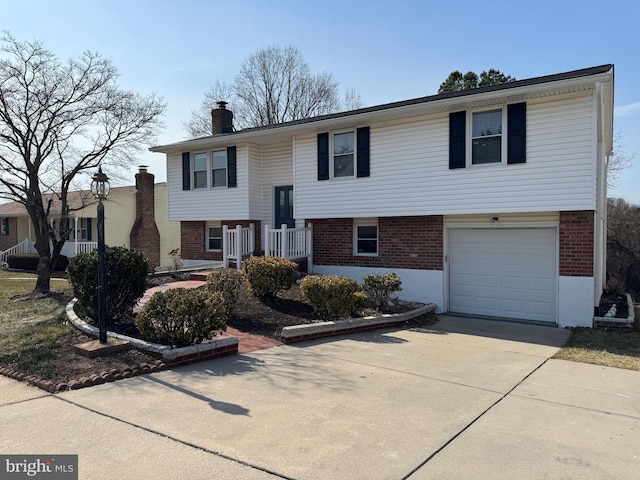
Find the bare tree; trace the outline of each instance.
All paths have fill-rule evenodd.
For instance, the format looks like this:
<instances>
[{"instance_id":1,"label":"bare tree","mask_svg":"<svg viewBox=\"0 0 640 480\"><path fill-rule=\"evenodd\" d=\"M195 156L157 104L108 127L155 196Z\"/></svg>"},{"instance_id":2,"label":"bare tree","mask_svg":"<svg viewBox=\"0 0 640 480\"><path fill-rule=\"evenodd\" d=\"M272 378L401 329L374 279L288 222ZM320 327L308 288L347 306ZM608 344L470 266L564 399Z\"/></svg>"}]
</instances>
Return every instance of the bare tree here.
<instances>
[{"instance_id":1,"label":"bare tree","mask_svg":"<svg viewBox=\"0 0 640 480\"><path fill-rule=\"evenodd\" d=\"M216 102L223 100L229 103L228 107L234 112L234 122L237 129L271 125L335 112L345 109L361 108L363 102L359 94L353 90L349 90L341 103L338 93L338 83L330 73L312 74L300 51L292 46L284 47L273 46L256 51L243 62L231 85L218 81L210 87L199 109L191 112L190 118L184 125L190 138L211 135L211 109L216 107Z\"/></svg>"},{"instance_id":2,"label":"bare tree","mask_svg":"<svg viewBox=\"0 0 640 480\"><path fill-rule=\"evenodd\" d=\"M70 206L66 197L83 174L93 174L100 164L105 171L114 172L133 163L136 154L153 140L165 109L165 102L155 95L143 96L119 88L115 82L119 73L110 61L93 52L86 52L78 58L62 63L38 41L20 42L7 32L2 39L0 63L0 198L18 202L24 205L34 227L36 249L39 255L38 276L34 293L48 294L50 286L50 278L69 233ZM59 219L56 229L50 219L54 210Z\"/></svg>"},{"instance_id":3,"label":"bare tree","mask_svg":"<svg viewBox=\"0 0 640 480\"><path fill-rule=\"evenodd\" d=\"M607 278L625 282L627 289L636 295L640 294L640 238L637 233L640 229L640 206L628 202L621 198L609 198L607 206Z\"/></svg>"},{"instance_id":4,"label":"bare tree","mask_svg":"<svg viewBox=\"0 0 640 480\"><path fill-rule=\"evenodd\" d=\"M623 172L626 169L631 166L634 155L627 152L622 145L622 130L616 129L614 133L613 144L613 154L609 160L607 166L607 185L610 189L618 186Z\"/></svg>"}]
</instances>

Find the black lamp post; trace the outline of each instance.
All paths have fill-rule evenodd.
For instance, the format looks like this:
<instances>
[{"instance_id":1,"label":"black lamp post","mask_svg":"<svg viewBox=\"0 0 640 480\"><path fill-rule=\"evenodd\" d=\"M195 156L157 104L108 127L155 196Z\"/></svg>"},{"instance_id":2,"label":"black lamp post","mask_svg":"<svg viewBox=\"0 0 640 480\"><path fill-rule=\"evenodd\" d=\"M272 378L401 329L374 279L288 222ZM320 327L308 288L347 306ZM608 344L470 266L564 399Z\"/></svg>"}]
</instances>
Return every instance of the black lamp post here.
<instances>
[{"instance_id":1,"label":"black lamp post","mask_svg":"<svg viewBox=\"0 0 640 480\"><path fill-rule=\"evenodd\" d=\"M106 299L106 264L104 226L104 208L103 201L108 195L110 187L107 175L102 172L101 167L99 167L98 173L92 177L91 190L94 196L98 201L97 211L98 229L98 311L99 337L99 342L103 344L107 344L107 322Z\"/></svg>"}]
</instances>

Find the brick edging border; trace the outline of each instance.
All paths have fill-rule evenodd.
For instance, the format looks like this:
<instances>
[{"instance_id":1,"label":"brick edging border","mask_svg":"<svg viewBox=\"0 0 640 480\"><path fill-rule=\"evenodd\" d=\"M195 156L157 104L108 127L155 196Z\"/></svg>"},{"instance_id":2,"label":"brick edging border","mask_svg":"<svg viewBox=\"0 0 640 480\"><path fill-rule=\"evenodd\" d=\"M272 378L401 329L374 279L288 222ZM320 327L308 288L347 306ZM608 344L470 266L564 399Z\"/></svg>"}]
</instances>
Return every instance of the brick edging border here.
<instances>
[{"instance_id":1,"label":"brick edging border","mask_svg":"<svg viewBox=\"0 0 640 480\"><path fill-rule=\"evenodd\" d=\"M401 323L435 311L437 305L432 303L401 314L386 314L373 316L300 325L284 327L279 338L282 343L289 344L303 341L353 333L369 331L378 329L398 326Z\"/></svg>"}]
</instances>

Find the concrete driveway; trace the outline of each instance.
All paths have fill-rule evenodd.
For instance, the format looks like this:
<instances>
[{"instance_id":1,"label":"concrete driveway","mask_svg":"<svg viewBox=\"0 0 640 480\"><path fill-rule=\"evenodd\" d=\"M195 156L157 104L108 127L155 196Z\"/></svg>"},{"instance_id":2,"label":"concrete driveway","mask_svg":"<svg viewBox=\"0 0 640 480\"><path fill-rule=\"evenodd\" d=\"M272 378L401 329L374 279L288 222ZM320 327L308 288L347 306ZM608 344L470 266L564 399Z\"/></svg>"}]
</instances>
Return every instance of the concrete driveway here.
<instances>
[{"instance_id":1,"label":"concrete driveway","mask_svg":"<svg viewBox=\"0 0 640 480\"><path fill-rule=\"evenodd\" d=\"M85 389L50 395L12 380L0 378L0 453L45 454L79 454L80 479L413 479L528 478L637 479L640 468L640 373L550 359L567 337L568 331L546 327L443 316L432 329L378 331L268 349Z\"/></svg>"}]
</instances>

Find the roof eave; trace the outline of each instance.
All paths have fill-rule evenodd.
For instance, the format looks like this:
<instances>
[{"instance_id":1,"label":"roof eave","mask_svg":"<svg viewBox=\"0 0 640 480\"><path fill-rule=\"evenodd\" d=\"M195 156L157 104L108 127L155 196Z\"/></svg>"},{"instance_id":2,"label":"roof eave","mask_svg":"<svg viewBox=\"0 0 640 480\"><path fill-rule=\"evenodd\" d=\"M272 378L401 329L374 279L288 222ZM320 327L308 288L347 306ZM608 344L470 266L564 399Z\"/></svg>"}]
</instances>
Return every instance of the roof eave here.
<instances>
[{"instance_id":1,"label":"roof eave","mask_svg":"<svg viewBox=\"0 0 640 480\"><path fill-rule=\"evenodd\" d=\"M425 114L434 111L465 109L465 105L478 102L486 102L506 97L524 97L538 93L570 87L577 88L602 82L613 82L613 65L604 65L600 67L594 67L593 70L600 69L598 73L578 76L536 83L529 83L525 80L515 85L505 84L498 86L469 90L449 95L437 95L381 105L367 108L260 128L246 130L233 133L200 138L164 145L151 147L149 151L157 153L173 153L208 148L236 143L251 142L260 143L260 139L277 135L294 136L298 133L331 129L334 124L348 121L353 124L362 124L394 117L412 116L419 112Z\"/></svg>"}]
</instances>

